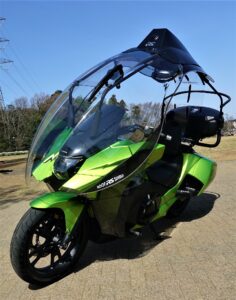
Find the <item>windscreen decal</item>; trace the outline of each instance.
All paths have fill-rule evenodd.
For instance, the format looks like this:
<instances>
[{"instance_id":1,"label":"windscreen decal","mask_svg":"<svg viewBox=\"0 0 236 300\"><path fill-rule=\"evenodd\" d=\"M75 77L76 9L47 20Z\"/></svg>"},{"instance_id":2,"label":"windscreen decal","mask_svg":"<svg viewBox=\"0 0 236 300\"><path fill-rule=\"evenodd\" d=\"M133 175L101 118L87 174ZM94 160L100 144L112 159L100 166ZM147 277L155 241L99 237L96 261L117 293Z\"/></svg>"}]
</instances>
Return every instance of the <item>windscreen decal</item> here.
<instances>
[{"instance_id":1,"label":"windscreen decal","mask_svg":"<svg viewBox=\"0 0 236 300\"><path fill-rule=\"evenodd\" d=\"M97 184L97 189L105 188L106 187L115 183L120 180L124 178L125 176L124 174L120 174L116 176L109 179L104 182L103 182L98 185Z\"/></svg>"}]
</instances>

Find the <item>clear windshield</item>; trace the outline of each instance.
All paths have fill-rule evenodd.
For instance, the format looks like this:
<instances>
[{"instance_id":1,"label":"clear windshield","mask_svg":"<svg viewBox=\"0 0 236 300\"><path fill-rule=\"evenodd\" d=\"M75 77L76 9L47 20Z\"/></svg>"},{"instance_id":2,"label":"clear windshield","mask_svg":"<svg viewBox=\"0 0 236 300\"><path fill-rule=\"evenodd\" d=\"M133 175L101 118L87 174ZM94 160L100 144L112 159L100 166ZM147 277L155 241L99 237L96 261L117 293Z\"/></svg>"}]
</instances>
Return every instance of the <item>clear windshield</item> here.
<instances>
[{"instance_id":1,"label":"clear windshield","mask_svg":"<svg viewBox=\"0 0 236 300\"><path fill-rule=\"evenodd\" d=\"M28 178L33 175L36 179L46 181L54 175L63 184L79 174L86 163L93 163L95 171L108 163L110 169L96 177L106 177L110 171L114 171L127 161L134 160L130 166L126 165L126 171L121 174L125 178L138 168L147 157L157 142L158 136L156 130L160 122L161 100L166 89L166 85L157 85L155 80L159 81L158 72L167 72L157 68L159 61L152 62L150 54L140 51L127 53L123 53L105 61L87 72L70 85L60 96L51 107L38 129L29 154L26 174ZM131 89L127 88L126 81L114 86L117 80L124 78L136 70L140 69L142 74L149 76L153 74L152 85L141 82L142 84ZM109 75L117 66L121 66L123 72L116 72ZM152 93L153 99L148 98L149 91L155 89L157 93ZM104 83L103 80L108 74L108 78ZM138 95L135 89L141 89ZM149 78L140 74L144 78ZM125 97L123 91L126 91Z\"/></svg>"}]
</instances>

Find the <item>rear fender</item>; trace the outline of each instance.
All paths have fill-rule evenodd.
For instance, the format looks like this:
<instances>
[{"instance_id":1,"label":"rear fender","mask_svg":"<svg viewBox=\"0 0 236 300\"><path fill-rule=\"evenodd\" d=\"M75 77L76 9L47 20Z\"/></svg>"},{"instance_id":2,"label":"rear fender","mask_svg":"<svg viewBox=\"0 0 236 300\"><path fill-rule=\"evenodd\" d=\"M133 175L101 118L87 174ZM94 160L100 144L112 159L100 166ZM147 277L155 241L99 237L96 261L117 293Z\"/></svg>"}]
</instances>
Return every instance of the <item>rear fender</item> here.
<instances>
[{"instance_id":1,"label":"rear fender","mask_svg":"<svg viewBox=\"0 0 236 300\"><path fill-rule=\"evenodd\" d=\"M52 192L54 193L49 193L42 195L31 201L30 205L32 208L41 209L48 209L55 208L60 209L63 211L65 218L66 232L70 233L74 227L76 222L81 215L86 205L78 201L78 194L74 193L60 192Z\"/></svg>"}]
</instances>

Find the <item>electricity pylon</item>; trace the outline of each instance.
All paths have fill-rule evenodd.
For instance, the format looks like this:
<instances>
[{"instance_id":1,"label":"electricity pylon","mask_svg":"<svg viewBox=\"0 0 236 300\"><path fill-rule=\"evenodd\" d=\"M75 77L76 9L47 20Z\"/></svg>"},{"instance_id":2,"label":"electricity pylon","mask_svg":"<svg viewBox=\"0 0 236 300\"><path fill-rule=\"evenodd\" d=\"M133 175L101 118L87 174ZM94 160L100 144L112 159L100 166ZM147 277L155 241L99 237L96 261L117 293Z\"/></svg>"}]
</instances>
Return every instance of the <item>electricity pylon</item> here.
<instances>
[{"instance_id":1,"label":"electricity pylon","mask_svg":"<svg viewBox=\"0 0 236 300\"><path fill-rule=\"evenodd\" d=\"M0 110L3 110L5 107L4 99L2 89L0 84ZM13 61L9 59L2 57L0 57L0 69L3 64L5 64L12 63ZM3 43L4 46L4 43L9 42L9 40L3 37L0 37L0 43ZM0 17L0 26L2 21L3 23L6 19L4 17ZM0 51L4 50L3 46L2 48L1 46Z\"/></svg>"}]
</instances>

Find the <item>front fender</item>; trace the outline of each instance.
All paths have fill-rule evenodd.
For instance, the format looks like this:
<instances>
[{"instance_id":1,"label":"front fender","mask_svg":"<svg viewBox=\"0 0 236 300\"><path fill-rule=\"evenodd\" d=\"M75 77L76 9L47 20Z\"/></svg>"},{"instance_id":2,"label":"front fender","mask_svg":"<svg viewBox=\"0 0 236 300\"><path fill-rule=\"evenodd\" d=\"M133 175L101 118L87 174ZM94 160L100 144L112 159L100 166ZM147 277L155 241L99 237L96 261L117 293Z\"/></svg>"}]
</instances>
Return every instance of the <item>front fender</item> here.
<instances>
[{"instance_id":1,"label":"front fender","mask_svg":"<svg viewBox=\"0 0 236 300\"><path fill-rule=\"evenodd\" d=\"M62 210L64 214L65 218L66 231L71 232L76 222L81 215L84 209L85 205L78 200L78 194L74 193L61 192L57 191L59 192L54 192L45 194L38 197L31 201L30 205L32 208L43 209L57 208Z\"/></svg>"}]
</instances>

